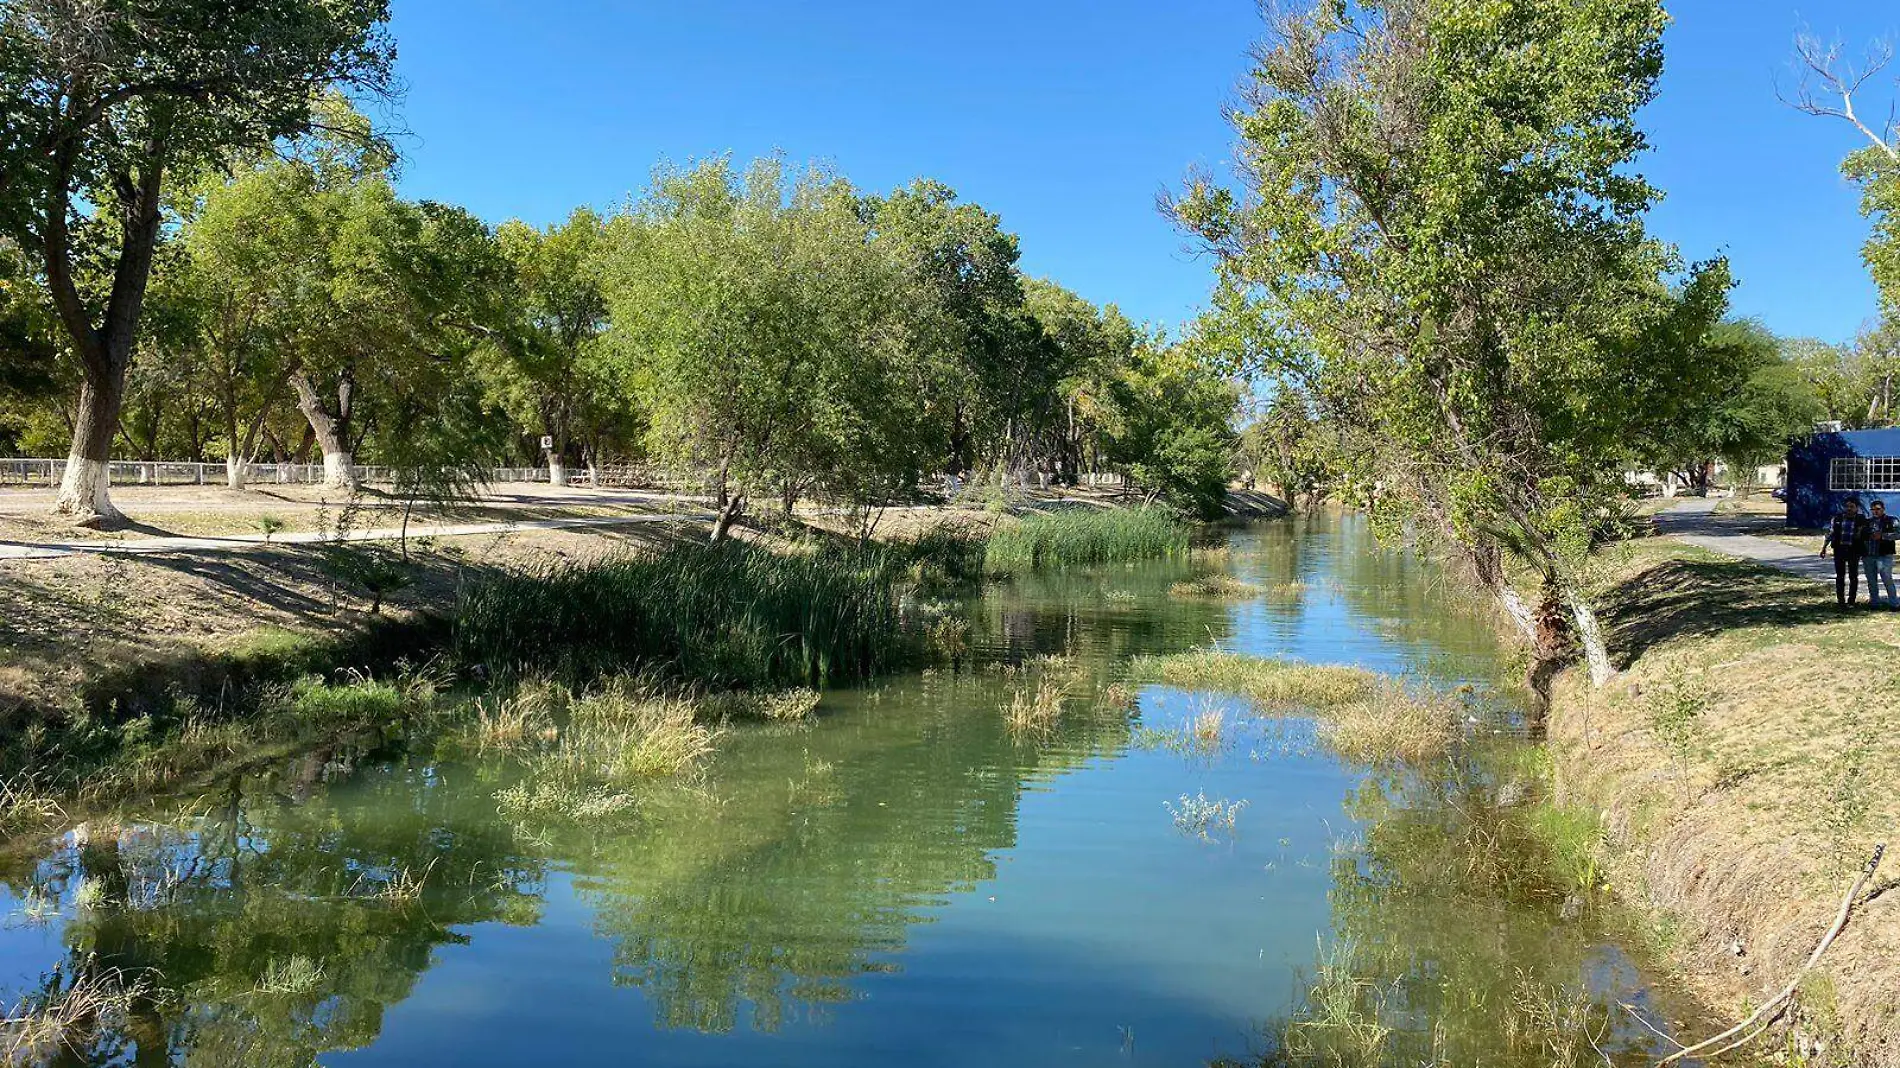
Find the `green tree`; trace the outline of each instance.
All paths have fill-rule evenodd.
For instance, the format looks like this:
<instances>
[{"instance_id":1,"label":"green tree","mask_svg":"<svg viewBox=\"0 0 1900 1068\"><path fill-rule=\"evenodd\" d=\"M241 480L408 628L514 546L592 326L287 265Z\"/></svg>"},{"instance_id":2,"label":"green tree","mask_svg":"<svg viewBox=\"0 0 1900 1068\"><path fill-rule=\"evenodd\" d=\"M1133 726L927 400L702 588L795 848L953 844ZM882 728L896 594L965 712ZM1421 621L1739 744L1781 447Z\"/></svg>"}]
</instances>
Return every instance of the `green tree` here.
<instances>
[{"instance_id":1,"label":"green tree","mask_svg":"<svg viewBox=\"0 0 1900 1068\"><path fill-rule=\"evenodd\" d=\"M1783 357L1781 341L1759 323L1751 320L1733 320L1716 326L1699 355L1705 373L1732 384L1732 388L1700 398L1700 403L1675 409L1671 423L1652 428L1651 466L1675 472L1699 493L1706 493L1717 460L1726 461L1732 469L1751 468L1784 455L1791 440L1810 429L1823 410L1820 399L1798 368Z\"/></svg>"},{"instance_id":2,"label":"green tree","mask_svg":"<svg viewBox=\"0 0 1900 1068\"><path fill-rule=\"evenodd\" d=\"M1217 256L1221 290L1214 318L1246 365L1292 378L1310 393L1323 417L1348 429L1376 465L1374 511L1436 533L1464 554L1529 635L1533 616L1508 583L1503 560L1515 555L1542 576L1548 599L1570 614L1597 684L1614 673L1590 600L1588 553L1596 514L1617 493L1632 441L1646 439L1650 423L1728 383L1708 382L1693 355L1727 303L1725 265L1700 267L1673 293L1674 253L1647 237L1641 220L1658 194L1627 166L1647 144L1634 116L1653 94L1666 18L1657 0L1545 0L1475 7L1455 0L1378 0L1360 5L1320 3L1277 19L1236 112L1244 186L1240 193L1199 177L1173 207Z\"/></svg>"},{"instance_id":3,"label":"green tree","mask_svg":"<svg viewBox=\"0 0 1900 1068\"><path fill-rule=\"evenodd\" d=\"M478 353L479 370L493 401L530 435L551 437L554 446L546 455L553 484L566 484L566 462L577 446L588 465L594 465L622 428L637 424L630 385L600 339L607 329L607 307L601 272L607 224L597 213L582 207L561 224L540 231L516 220L502 225L495 236L507 272L495 304L499 320L484 330L486 342Z\"/></svg>"},{"instance_id":4,"label":"green tree","mask_svg":"<svg viewBox=\"0 0 1900 1068\"><path fill-rule=\"evenodd\" d=\"M900 381L906 368L889 326L895 291L885 259L871 248L857 195L845 182L814 170L790 176L778 160L758 161L740 175L722 158L688 170L661 170L648 197L616 223L608 290L614 350L627 362L649 415L648 448L674 466L709 472L722 508L712 536L723 539L752 496L777 491L790 499L810 488L861 499L916 478L920 441L904 432L922 398Z\"/></svg>"},{"instance_id":5,"label":"green tree","mask_svg":"<svg viewBox=\"0 0 1900 1068\"><path fill-rule=\"evenodd\" d=\"M109 500L108 466L152 265L159 245L167 184L218 166L234 152L257 151L310 129L318 94L334 86L369 95L388 91L393 48L384 34L387 0L285 0L267 4L222 0L176 0L155 4L9 0L0 11L0 145L0 229L31 250L82 376L69 461L55 512L95 523L122 519ZM106 264L107 285L86 285L84 263L94 256Z\"/></svg>"}]
</instances>

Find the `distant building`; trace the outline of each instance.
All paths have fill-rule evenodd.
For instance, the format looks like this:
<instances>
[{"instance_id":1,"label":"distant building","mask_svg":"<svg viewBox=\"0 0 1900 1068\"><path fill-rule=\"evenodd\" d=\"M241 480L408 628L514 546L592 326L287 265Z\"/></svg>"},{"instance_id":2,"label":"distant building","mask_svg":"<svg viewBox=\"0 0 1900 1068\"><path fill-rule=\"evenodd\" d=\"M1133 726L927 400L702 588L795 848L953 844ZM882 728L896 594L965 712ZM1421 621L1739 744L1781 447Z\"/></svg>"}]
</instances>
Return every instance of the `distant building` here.
<instances>
[{"instance_id":1,"label":"distant building","mask_svg":"<svg viewBox=\"0 0 1900 1068\"><path fill-rule=\"evenodd\" d=\"M1848 496L1859 498L1864 508L1872 499L1887 499L1890 513L1900 501L1900 429L1816 432L1790 450L1786 469L1787 521L1790 527L1811 528L1823 527Z\"/></svg>"}]
</instances>

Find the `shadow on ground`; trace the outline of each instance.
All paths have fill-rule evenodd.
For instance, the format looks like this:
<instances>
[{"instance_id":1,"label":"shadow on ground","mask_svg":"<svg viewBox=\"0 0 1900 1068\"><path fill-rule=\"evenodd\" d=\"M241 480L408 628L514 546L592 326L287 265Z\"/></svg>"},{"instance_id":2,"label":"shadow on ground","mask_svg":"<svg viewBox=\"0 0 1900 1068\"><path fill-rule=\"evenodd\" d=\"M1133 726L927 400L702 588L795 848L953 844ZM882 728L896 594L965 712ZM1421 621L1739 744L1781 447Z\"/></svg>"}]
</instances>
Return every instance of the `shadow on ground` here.
<instances>
[{"instance_id":1,"label":"shadow on ground","mask_svg":"<svg viewBox=\"0 0 1900 1068\"><path fill-rule=\"evenodd\" d=\"M1744 561L1701 561L1671 560L1656 564L1619 582L1602 597L1603 615L1611 621L1610 645L1620 667L1627 668L1651 648L1682 638L1711 636L1739 628L1767 626L1798 627L1839 621L1843 612L1834 603L1832 588Z\"/></svg>"}]
</instances>

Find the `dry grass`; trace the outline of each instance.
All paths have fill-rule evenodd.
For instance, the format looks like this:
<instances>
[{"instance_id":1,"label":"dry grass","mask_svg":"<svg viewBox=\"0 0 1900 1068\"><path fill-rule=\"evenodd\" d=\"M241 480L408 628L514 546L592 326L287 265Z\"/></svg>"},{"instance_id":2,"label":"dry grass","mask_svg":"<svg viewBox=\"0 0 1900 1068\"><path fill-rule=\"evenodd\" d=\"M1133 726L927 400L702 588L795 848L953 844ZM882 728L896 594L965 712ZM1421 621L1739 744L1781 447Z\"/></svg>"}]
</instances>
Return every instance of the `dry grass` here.
<instances>
[{"instance_id":1,"label":"dry grass","mask_svg":"<svg viewBox=\"0 0 1900 1068\"><path fill-rule=\"evenodd\" d=\"M1900 620L1876 613L1839 613L1823 585L1686 551L1668 538L1638 544L1604 598L1614 650L1628 670L1605 690L1593 691L1575 671L1560 681L1551 733L1562 780L1576 801L1603 810L1612 846L1612 881L1672 916L1674 954L1714 1004L1750 1002L1786 980L1814 946L1846 887L1846 871L1900 824L1900 706L1894 681L1900 674ZM1804 1008L1817 1031L1835 1027L1862 1064L1893 1068L1900 1060L1900 892L1891 892L1865 908L1823 960L1816 977L1837 993L1838 1005ZM1655 694L1688 685L1706 696L1682 738L1657 729Z\"/></svg>"}]
</instances>

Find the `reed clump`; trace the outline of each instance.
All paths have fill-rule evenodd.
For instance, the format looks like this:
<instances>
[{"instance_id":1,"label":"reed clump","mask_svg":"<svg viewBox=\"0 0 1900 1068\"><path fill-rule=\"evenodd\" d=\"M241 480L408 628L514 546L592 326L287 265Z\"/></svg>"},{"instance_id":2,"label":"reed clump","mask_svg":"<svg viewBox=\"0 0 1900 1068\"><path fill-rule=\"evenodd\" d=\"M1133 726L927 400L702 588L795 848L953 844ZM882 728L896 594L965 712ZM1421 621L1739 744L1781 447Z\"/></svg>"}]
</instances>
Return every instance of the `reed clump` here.
<instances>
[{"instance_id":1,"label":"reed clump","mask_svg":"<svg viewBox=\"0 0 1900 1068\"><path fill-rule=\"evenodd\" d=\"M1001 526L989 535L984 560L985 570L993 574L1009 574L1049 567L1072 566L1141 560L1185 554L1189 548L1188 529L1166 508L1145 507L1132 509L1070 509L1031 516L1015 523Z\"/></svg>"},{"instance_id":2,"label":"reed clump","mask_svg":"<svg viewBox=\"0 0 1900 1068\"><path fill-rule=\"evenodd\" d=\"M900 590L918 560L910 548L820 546L797 552L781 552L739 543L681 545L655 555L584 565L566 565L489 580L465 590L456 612L455 641L461 660L504 674L549 673L587 679L642 665L714 688L782 684L817 686L829 680L865 677L897 660L906 646L898 610Z\"/></svg>"},{"instance_id":3,"label":"reed clump","mask_svg":"<svg viewBox=\"0 0 1900 1068\"><path fill-rule=\"evenodd\" d=\"M1025 682L1014 690L1011 700L1004 710L1006 726L1011 734L1022 736L1040 736L1053 732L1062 715L1066 694L1063 680L1054 673L1044 673L1035 678L1033 685Z\"/></svg>"},{"instance_id":4,"label":"reed clump","mask_svg":"<svg viewBox=\"0 0 1900 1068\"><path fill-rule=\"evenodd\" d=\"M718 732L699 721L698 708L694 700L664 691L650 681L620 675L581 693L542 681L519 688L514 696L485 711L476 728L481 743L492 748L511 748L524 756L535 773L562 773L582 781L621 785L690 771L711 753Z\"/></svg>"}]
</instances>

